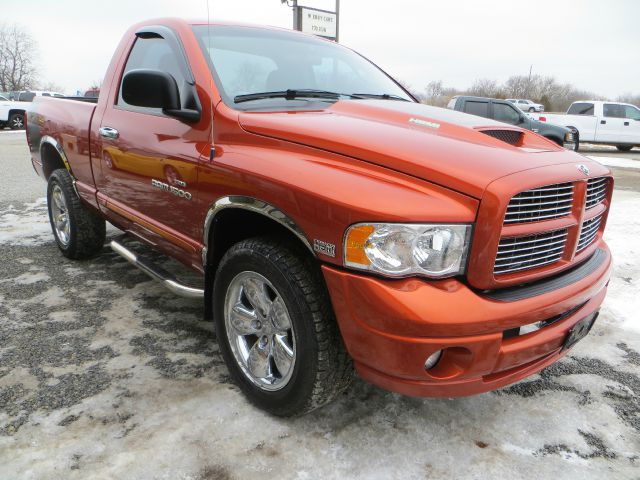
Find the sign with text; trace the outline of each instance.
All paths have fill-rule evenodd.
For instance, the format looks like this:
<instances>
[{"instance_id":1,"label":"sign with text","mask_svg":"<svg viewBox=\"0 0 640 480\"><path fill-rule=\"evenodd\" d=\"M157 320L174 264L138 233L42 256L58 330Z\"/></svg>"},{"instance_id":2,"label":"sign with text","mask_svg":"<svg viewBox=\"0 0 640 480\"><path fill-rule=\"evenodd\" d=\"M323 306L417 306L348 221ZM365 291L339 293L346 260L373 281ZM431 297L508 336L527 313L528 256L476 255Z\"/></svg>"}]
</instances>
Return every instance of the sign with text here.
<instances>
[{"instance_id":1,"label":"sign with text","mask_svg":"<svg viewBox=\"0 0 640 480\"><path fill-rule=\"evenodd\" d=\"M334 40L336 39L337 31L337 17L336 13L305 7L299 7L299 24L302 32L313 34Z\"/></svg>"}]
</instances>

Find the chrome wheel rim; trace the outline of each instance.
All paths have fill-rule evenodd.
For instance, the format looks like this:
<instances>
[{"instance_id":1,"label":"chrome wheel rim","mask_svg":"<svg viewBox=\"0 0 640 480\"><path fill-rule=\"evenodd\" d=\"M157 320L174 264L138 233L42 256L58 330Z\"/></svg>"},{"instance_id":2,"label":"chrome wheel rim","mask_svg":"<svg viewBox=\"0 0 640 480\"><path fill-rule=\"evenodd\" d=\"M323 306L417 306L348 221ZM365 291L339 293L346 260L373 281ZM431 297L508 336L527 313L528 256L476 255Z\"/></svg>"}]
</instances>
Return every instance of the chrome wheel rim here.
<instances>
[{"instance_id":1,"label":"chrome wheel rim","mask_svg":"<svg viewBox=\"0 0 640 480\"><path fill-rule=\"evenodd\" d=\"M68 209L64 195L59 185L55 185L52 190L52 194L51 196L52 200L51 211L54 228L59 241L64 245L68 245L70 237L70 226Z\"/></svg>"},{"instance_id":2,"label":"chrome wheel rim","mask_svg":"<svg viewBox=\"0 0 640 480\"><path fill-rule=\"evenodd\" d=\"M289 313L282 297L268 279L256 272L244 271L233 278L228 287L225 300L224 313L226 334L233 354L238 365L248 380L261 389L267 391L275 391L285 387L291 378L296 360L296 345L293 327Z\"/></svg>"},{"instance_id":3,"label":"chrome wheel rim","mask_svg":"<svg viewBox=\"0 0 640 480\"><path fill-rule=\"evenodd\" d=\"M12 121L12 126L16 128L21 128L24 126L24 122L22 117L18 116L19 117L15 117Z\"/></svg>"}]
</instances>

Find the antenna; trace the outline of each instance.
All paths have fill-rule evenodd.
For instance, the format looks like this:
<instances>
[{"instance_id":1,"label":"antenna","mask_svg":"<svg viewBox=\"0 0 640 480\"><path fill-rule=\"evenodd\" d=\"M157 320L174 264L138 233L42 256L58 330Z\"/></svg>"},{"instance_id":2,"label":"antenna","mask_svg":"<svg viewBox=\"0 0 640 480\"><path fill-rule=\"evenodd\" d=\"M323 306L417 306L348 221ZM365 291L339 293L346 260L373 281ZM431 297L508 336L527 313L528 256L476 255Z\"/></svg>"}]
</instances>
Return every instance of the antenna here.
<instances>
[{"instance_id":1,"label":"antenna","mask_svg":"<svg viewBox=\"0 0 640 480\"><path fill-rule=\"evenodd\" d=\"M209 155L209 160L213 161L216 153L214 139L214 112L213 97L210 97L210 135L211 147ZM210 7L210 0L206 0L207 8L207 55L211 57L211 30ZM209 73L210 88L210 92L214 92L213 77L213 72Z\"/></svg>"}]
</instances>

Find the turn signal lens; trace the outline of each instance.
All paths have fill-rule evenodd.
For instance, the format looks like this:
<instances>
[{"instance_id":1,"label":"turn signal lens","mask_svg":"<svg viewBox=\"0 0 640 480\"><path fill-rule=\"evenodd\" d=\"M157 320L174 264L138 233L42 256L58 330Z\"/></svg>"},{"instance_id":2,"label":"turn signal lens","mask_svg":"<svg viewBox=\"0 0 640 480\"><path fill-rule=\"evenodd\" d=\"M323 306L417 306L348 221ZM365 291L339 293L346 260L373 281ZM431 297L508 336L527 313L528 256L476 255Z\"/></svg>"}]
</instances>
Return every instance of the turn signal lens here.
<instances>
[{"instance_id":1,"label":"turn signal lens","mask_svg":"<svg viewBox=\"0 0 640 480\"><path fill-rule=\"evenodd\" d=\"M371 263L365 253L365 244L369 236L374 232L375 228L371 225L356 225L348 230L345 240L345 259L349 264L367 266Z\"/></svg>"}]
</instances>

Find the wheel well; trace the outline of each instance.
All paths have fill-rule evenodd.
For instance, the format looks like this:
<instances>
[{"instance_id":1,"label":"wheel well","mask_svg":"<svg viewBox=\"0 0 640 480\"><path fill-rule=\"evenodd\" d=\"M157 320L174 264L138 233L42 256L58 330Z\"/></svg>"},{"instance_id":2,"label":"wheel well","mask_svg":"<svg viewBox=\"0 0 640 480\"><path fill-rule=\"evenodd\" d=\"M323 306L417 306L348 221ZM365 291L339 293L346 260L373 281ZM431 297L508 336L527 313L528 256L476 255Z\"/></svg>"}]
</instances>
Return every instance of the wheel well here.
<instances>
[{"instance_id":1,"label":"wheel well","mask_svg":"<svg viewBox=\"0 0 640 480\"><path fill-rule=\"evenodd\" d=\"M8 116L11 117L11 115L18 113L23 114L24 116L25 110L13 109L8 112Z\"/></svg>"},{"instance_id":2,"label":"wheel well","mask_svg":"<svg viewBox=\"0 0 640 480\"><path fill-rule=\"evenodd\" d=\"M554 142L560 146L563 146L563 140L557 137L552 135L545 136L545 138Z\"/></svg>"},{"instance_id":3,"label":"wheel well","mask_svg":"<svg viewBox=\"0 0 640 480\"><path fill-rule=\"evenodd\" d=\"M54 146L48 143L44 143L41 148L41 158L43 169L44 176L48 180L52 172L57 169L66 167L59 153Z\"/></svg>"},{"instance_id":4,"label":"wheel well","mask_svg":"<svg viewBox=\"0 0 640 480\"><path fill-rule=\"evenodd\" d=\"M312 253L298 236L278 222L262 214L239 208L227 208L218 213L210 226L205 273L205 319L213 319L212 300L213 282L217 268L224 254L235 244L246 239L259 236L271 235L278 236L288 242L303 254L312 255Z\"/></svg>"}]
</instances>

